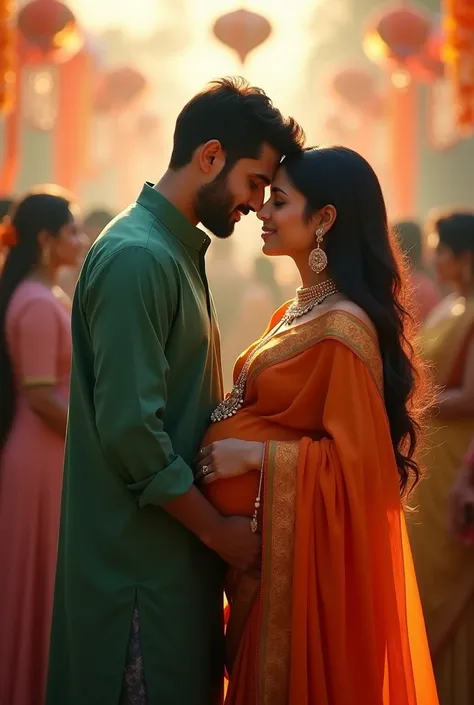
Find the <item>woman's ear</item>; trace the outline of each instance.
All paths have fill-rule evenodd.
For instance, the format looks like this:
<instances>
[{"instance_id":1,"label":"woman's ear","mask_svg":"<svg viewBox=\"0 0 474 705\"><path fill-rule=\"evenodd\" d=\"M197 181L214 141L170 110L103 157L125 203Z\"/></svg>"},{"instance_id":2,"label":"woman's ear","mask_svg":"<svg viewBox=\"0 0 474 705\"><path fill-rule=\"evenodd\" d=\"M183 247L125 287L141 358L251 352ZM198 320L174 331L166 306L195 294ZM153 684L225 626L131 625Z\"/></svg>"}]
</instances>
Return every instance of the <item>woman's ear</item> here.
<instances>
[{"instance_id":1,"label":"woman's ear","mask_svg":"<svg viewBox=\"0 0 474 705\"><path fill-rule=\"evenodd\" d=\"M323 228L326 233L333 225L336 219L337 215L336 208L332 205L327 205L318 211L314 216L314 228Z\"/></svg>"}]
</instances>

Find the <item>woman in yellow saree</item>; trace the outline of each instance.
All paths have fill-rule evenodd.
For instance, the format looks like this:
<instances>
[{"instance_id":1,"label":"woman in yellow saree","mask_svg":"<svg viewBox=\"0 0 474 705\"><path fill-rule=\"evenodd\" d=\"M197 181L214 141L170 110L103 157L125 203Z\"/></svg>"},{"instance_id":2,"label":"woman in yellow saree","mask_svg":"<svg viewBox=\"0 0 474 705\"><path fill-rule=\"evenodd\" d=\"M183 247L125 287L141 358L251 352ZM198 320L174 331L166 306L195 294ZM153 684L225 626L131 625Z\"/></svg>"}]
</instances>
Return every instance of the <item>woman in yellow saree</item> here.
<instances>
[{"instance_id":1,"label":"woman in yellow saree","mask_svg":"<svg viewBox=\"0 0 474 705\"><path fill-rule=\"evenodd\" d=\"M294 258L303 280L294 302L276 311L264 336L246 351L236 363L234 391L215 411L199 457L197 474L209 499L225 514L248 515L252 529L263 533L262 573L250 574L228 573L226 589L231 611L227 629L227 663L230 680L225 705L437 705L437 697L404 522L400 494L419 470L413 460L417 427L413 412L414 370L404 342L405 313L399 301L400 281L395 255L390 244L384 202L377 178L365 159L344 147L310 150L283 163L272 186L272 197L259 214L263 224L264 253L271 255L286 254Z\"/></svg>"},{"instance_id":2,"label":"woman in yellow saree","mask_svg":"<svg viewBox=\"0 0 474 705\"><path fill-rule=\"evenodd\" d=\"M422 346L426 357L432 364L436 382L442 391L436 416L432 419L429 438L430 448L426 458L427 478L418 487L411 501L418 510L409 521L409 531L441 705L472 705L474 701L474 672L472 660L474 649L474 553L472 547L465 546L451 533L448 521L448 500L474 432L474 213L449 213L438 218L433 227L440 241L434 259L438 279L452 288L454 293L444 299L432 313L422 331Z\"/></svg>"}]
</instances>

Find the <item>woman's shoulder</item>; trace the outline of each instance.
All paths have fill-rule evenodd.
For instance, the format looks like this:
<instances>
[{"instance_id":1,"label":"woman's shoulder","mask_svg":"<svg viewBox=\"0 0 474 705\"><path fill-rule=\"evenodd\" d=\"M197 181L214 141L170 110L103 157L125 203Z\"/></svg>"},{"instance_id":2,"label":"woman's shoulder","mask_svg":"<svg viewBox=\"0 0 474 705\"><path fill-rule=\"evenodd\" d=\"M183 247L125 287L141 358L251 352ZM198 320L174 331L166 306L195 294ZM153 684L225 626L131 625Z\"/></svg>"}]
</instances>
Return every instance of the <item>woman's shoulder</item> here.
<instances>
[{"instance_id":1,"label":"woman's shoulder","mask_svg":"<svg viewBox=\"0 0 474 705\"><path fill-rule=\"evenodd\" d=\"M383 369L377 333L373 322L364 310L353 302L341 298L331 305L320 315L313 319L313 325L309 326L312 346L316 354L320 343L328 344L328 353L331 359L335 359L334 354L337 346L339 352L338 359L343 362L346 360L346 355L355 356L368 367L381 391L383 384Z\"/></svg>"},{"instance_id":2,"label":"woman's shoulder","mask_svg":"<svg viewBox=\"0 0 474 705\"><path fill-rule=\"evenodd\" d=\"M8 316L11 319L18 319L28 312L40 316L47 312L60 309L61 305L55 292L38 282L30 280L23 280L16 289L12 297L9 305Z\"/></svg>"},{"instance_id":3,"label":"woman's shoulder","mask_svg":"<svg viewBox=\"0 0 474 705\"><path fill-rule=\"evenodd\" d=\"M343 299L336 302L328 308L328 313L333 320L338 320L343 326L345 321L346 322L352 321L355 325L360 326L363 331L365 329L366 333L377 339L378 338L376 329L372 321L366 312L357 304L347 299Z\"/></svg>"}]
</instances>

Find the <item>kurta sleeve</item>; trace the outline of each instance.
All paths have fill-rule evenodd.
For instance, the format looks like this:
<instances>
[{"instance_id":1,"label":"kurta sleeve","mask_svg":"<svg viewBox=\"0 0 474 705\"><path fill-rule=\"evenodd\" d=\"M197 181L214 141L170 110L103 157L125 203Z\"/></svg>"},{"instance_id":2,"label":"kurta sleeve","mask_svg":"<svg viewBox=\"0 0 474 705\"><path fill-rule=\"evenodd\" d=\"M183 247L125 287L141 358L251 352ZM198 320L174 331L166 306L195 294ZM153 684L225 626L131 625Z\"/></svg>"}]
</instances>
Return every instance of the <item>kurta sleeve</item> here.
<instances>
[{"instance_id":1,"label":"kurta sleeve","mask_svg":"<svg viewBox=\"0 0 474 705\"><path fill-rule=\"evenodd\" d=\"M436 705L436 694L422 616L400 502L398 475L379 376L380 367L370 365L371 360L338 340L325 339L299 359L299 365L306 365L308 381L295 400L295 411L315 420L314 429L323 429L323 439L306 438L293 442L269 442L267 449L264 536L271 536L265 545L264 565L273 566L263 577L265 612L262 623L272 625L278 617L292 638L279 640L279 662L292 662L286 683L292 695L287 702L356 702L386 705ZM269 634L263 644L262 663L277 663ZM286 618L281 617L286 594L288 598ZM268 670L264 677L270 683L272 675Z\"/></svg>"},{"instance_id":2,"label":"kurta sleeve","mask_svg":"<svg viewBox=\"0 0 474 705\"><path fill-rule=\"evenodd\" d=\"M93 347L95 380L94 395L97 431L106 454L115 461L126 479L128 488L137 498L140 506L162 504L187 492L194 480L192 471L185 461L175 453L163 421L168 396L167 379L169 369L165 349L177 302L178 286L173 274L155 255L144 248L132 247L115 254L98 268L88 288L85 307Z\"/></svg>"},{"instance_id":3,"label":"kurta sleeve","mask_svg":"<svg viewBox=\"0 0 474 705\"><path fill-rule=\"evenodd\" d=\"M57 381L57 359L60 331L60 323L54 302L39 298L28 303L19 315L18 322L18 364L20 378L24 386L54 386Z\"/></svg>"}]
</instances>

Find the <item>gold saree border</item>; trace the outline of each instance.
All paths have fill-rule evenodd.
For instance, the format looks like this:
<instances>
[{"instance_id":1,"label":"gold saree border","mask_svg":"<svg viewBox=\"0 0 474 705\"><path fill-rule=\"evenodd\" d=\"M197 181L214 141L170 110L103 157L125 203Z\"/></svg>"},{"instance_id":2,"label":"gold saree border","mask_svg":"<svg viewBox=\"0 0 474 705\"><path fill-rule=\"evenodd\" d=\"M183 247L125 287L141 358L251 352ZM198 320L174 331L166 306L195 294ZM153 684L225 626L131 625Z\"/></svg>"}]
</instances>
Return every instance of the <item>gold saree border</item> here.
<instances>
[{"instance_id":1,"label":"gold saree border","mask_svg":"<svg viewBox=\"0 0 474 705\"><path fill-rule=\"evenodd\" d=\"M364 323L354 315L348 312L335 309L312 320L289 329L277 335L270 341L271 345L264 348L257 354L251 366L248 378L248 383L266 369L285 360L290 359L326 339L336 340L342 343L352 351L367 366L380 394L383 396L383 367L377 339Z\"/></svg>"},{"instance_id":2,"label":"gold saree border","mask_svg":"<svg viewBox=\"0 0 474 705\"><path fill-rule=\"evenodd\" d=\"M293 565L296 505L296 481L300 446L299 442L285 442L271 441L268 446L267 471L265 477L265 489L263 535L263 555L259 647L257 670L257 705L287 705L290 674L292 600Z\"/></svg>"}]
</instances>

